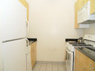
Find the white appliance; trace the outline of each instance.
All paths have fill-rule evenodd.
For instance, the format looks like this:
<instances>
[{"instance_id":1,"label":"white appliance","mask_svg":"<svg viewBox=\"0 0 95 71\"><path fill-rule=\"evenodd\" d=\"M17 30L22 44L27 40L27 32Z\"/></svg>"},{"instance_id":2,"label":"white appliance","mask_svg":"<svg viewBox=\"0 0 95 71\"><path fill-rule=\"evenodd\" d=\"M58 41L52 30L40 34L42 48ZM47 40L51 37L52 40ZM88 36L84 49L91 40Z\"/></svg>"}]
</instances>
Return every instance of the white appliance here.
<instances>
[{"instance_id":1,"label":"white appliance","mask_svg":"<svg viewBox=\"0 0 95 71\"><path fill-rule=\"evenodd\" d=\"M3 30L2 34L3 32L3 41L11 40L12 38L12 40L15 39L22 38L26 37L26 27L27 13L27 9L17 0L11 1L13 0L3 0L3 28L4 26Z\"/></svg>"},{"instance_id":2,"label":"white appliance","mask_svg":"<svg viewBox=\"0 0 95 71\"><path fill-rule=\"evenodd\" d=\"M67 42L66 45L66 65L67 71L74 71L74 61L75 51L75 47L93 47L91 46L95 47L95 35L88 35L88 34L84 36L84 43L80 44L76 43L71 43Z\"/></svg>"},{"instance_id":3,"label":"white appliance","mask_svg":"<svg viewBox=\"0 0 95 71\"><path fill-rule=\"evenodd\" d=\"M29 36L29 30L30 26L29 28L30 25L28 21L27 20L26 24L27 22L26 27L27 39Z\"/></svg>"},{"instance_id":4,"label":"white appliance","mask_svg":"<svg viewBox=\"0 0 95 71\"><path fill-rule=\"evenodd\" d=\"M3 43L3 48L2 46L3 52L3 61L4 65L3 63L4 67L4 71L26 71L26 59L25 55L26 47L26 43L25 39L20 39L22 40L18 40L9 42Z\"/></svg>"},{"instance_id":5,"label":"white appliance","mask_svg":"<svg viewBox=\"0 0 95 71\"><path fill-rule=\"evenodd\" d=\"M2 32L3 38L2 43L3 41L3 45L2 50L3 48L2 52L3 50L3 60L4 70L2 71L26 71L27 66L26 62L27 64L26 59L26 50L27 52L26 48L27 50L26 41L26 27L27 13L27 9L17 0L3 0L3 25L2 23L3 27Z\"/></svg>"},{"instance_id":6,"label":"white appliance","mask_svg":"<svg viewBox=\"0 0 95 71\"><path fill-rule=\"evenodd\" d=\"M81 24L87 24L94 23L95 21L95 14L90 14L90 1L88 1L78 12L78 23Z\"/></svg>"},{"instance_id":7,"label":"white appliance","mask_svg":"<svg viewBox=\"0 0 95 71\"><path fill-rule=\"evenodd\" d=\"M74 71L74 48L71 44L70 46L68 42L66 45L66 65L67 71Z\"/></svg>"}]
</instances>

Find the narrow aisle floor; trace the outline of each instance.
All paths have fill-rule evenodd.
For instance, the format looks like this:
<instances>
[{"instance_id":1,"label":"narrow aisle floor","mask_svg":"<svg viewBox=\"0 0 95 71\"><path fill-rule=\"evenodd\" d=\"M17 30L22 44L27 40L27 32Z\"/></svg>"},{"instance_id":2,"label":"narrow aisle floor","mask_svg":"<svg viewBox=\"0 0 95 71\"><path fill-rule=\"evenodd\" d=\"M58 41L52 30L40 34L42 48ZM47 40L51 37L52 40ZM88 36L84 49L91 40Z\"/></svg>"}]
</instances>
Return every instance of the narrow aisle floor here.
<instances>
[{"instance_id":1,"label":"narrow aisle floor","mask_svg":"<svg viewBox=\"0 0 95 71\"><path fill-rule=\"evenodd\" d=\"M53 62L37 62L35 66L33 67L33 71L66 71L66 64L65 63Z\"/></svg>"}]
</instances>

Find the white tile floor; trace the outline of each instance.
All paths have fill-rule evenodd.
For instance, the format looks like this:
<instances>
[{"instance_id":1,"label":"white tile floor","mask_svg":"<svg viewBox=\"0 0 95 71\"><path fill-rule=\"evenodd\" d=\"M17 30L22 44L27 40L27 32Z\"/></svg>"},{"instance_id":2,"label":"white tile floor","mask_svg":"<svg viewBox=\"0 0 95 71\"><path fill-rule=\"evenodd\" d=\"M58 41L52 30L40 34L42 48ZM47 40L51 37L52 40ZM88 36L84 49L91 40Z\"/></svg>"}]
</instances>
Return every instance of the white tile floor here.
<instances>
[{"instance_id":1,"label":"white tile floor","mask_svg":"<svg viewBox=\"0 0 95 71\"><path fill-rule=\"evenodd\" d=\"M33 68L33 71L66 71L66 67L65 63L53 62L37 62Z\"/></svg>"}]
</instances>

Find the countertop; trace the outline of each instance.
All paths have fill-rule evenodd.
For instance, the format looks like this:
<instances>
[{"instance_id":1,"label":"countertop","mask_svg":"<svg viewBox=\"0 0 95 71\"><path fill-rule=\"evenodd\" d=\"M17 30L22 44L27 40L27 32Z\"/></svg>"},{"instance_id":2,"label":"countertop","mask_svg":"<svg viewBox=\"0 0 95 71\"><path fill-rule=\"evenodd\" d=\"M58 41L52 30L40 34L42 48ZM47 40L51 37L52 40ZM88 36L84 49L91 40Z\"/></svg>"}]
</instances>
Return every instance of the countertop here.
<instances>
[{"instance_id":1,"label":"countertop","mask_svg":"<svg viewBox=\"0 0 95 71\"><path fill-rule=\"evenodd\" d=\"M72 38L67 38L66 37L65 42L73 41L77 42L78 41L78 37L77 39L75 38L76 39Z\"/></svg>"},{"instance_id":2,"label":"countertop","mask_svg":"<svg viewBox=\"0 0 95 71\"><path fill-rule=\"evenodd\" d=\"M37 41L37 38L27 38L29 41L29 45Z\"/></svg>"},{"instance_id":3,"label":"countertop","mask_svg":"<svg viewBox=\"0 0 95 71\"><path fill-rule=\"evenodd\" d=\"M95 53L93 55L92 56L90 52L87 52L83 50L79 49L79 47L75 47L75 49L76 49L88 57L94 61L95 61ZM90 49L85 48L88 50ZM95 51L94 52L93 50L94 53Z\"/></svg>"}]
</instances>

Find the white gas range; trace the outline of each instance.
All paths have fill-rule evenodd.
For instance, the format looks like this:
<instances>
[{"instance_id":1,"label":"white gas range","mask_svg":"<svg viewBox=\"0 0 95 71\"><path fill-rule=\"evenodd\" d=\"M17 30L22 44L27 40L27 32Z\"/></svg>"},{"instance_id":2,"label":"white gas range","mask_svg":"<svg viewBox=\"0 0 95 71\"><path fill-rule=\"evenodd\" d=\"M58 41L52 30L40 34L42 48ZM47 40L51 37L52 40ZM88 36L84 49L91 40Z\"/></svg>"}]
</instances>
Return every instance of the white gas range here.
<instances>
[{"instance_id":1,"label":"white gas range","mask_svg":"<svg viewBox=\"0 0 95 71\"><path fill-rule=\"evenodd\" d=\"M66 45L66 63L67 71L74 71L74 61L75 51L75 47L81 48L82 46L82 48L85 47L94 47L95 45L95 35L85 35L84 38L84 43L76 43L78 42L74 43L71 43L67 42Z\"/></svg>"}]
</instances>

